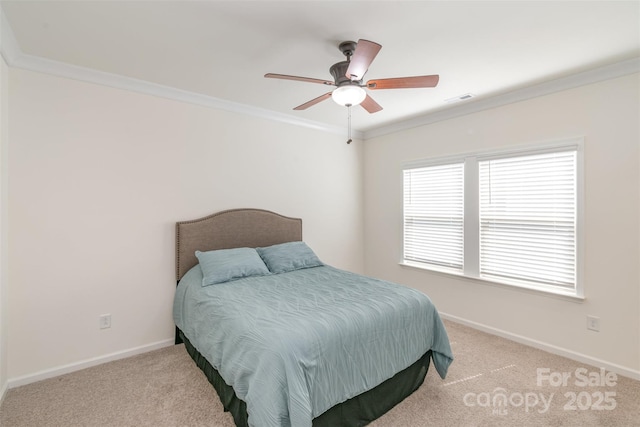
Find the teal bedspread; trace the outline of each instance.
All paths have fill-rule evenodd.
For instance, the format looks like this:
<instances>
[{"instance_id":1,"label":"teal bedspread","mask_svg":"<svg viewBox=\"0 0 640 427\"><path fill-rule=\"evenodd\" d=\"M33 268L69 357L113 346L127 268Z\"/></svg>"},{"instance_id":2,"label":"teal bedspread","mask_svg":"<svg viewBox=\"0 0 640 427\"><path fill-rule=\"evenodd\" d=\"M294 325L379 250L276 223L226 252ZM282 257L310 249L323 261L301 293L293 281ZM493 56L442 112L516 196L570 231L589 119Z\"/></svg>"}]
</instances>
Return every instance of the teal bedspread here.
<instances>
[{"instance_id":1,"label":"teal bedspread","mask_svg":"<svg viewBox=\"0 0 640 427\"><path fill-rule=\"evenodd\" d=\"M325 266L260 277L250 277L222 284L203 287L201 268L195 265L179 282L174 303L174 321L190 341L235 391L236 395L247 403L249 425L271 427L311 427L313 419L335 405L371 389L409 366L430 349L436 370L443 379L453 358L446 331L435 307L427 296L414 289Z\"/></svg>"}]
</instances>

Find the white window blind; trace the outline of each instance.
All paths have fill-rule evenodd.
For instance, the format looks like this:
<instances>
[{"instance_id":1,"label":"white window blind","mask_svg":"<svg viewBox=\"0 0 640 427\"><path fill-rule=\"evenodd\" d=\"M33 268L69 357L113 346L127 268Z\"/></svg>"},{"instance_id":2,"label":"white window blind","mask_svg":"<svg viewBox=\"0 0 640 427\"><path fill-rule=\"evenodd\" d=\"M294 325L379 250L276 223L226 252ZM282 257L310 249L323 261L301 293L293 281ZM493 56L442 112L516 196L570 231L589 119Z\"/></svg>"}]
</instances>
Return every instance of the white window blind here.
<instances>
[{"instance_id":1,"label":"white window blind","mask_svg":"<svg viewBox=\"0 0 640 427\"><path fill-rule=\"evenodd\" d=\"M512 280L572 289L576 287L576 216L577 204L576 175L577 152L573 150L503 158L479 160L480 213L480 276Z\"/></svg>"},{"instance_id":2,"label":"white window blind","mask_svg":"<svg viewBox=\"0 0 640 427\"><path fill-rule=\"evenodd\" d=\"M424 263L461 271L463 267L464 173L464 163L457 163L408 169L404 169L404 260L413 262Z\"/></svg>"}]
</instances>

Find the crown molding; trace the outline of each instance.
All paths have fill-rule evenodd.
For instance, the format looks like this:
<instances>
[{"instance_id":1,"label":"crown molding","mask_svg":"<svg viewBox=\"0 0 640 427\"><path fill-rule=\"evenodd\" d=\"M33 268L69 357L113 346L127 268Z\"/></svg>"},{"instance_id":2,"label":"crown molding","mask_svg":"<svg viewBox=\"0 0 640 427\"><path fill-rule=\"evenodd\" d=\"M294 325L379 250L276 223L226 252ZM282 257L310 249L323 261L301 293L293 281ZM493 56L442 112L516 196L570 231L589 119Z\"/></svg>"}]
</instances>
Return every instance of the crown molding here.
<instances>
[{"instance_id":1,"label":"crown molding","mask_svg":"<svg viewBox=\"0 0 640 427\"><path fill-rule=\"evenodd\" d=\"M10 25L9 24L1 7L0 8L0 54L8 65L15 60L21 53L19 46L16 40Z\"/></svg>"},{"instance_id":2,"label":"crown molding","mask_svg":"<svg viewBox=\"0 0 640 427\"><path fill-rule=\"evenodd\" d=\"M22 54L8 65L13 67L81 81L173 100L214 109L221 110L304 127L339 135L345 135L346 131L343 127L332 126L319 122L300 118L292 115L252 106L158 84L138 79L73 65L30 55ZM362 138L362 132L352 132L356 138Z\"/></svg>"},{"instance_id":3,"label":"crown molding","mask_svg":"<svg viewBox=\"0 0 640 427\"><path fill-rule=\"evenodd\" d=\"M158 84L134 78L110 73L57 61L23 53L4 14L0 7L0 52L8 66L12 67L110 87L159 97L187 103L236 113L308 128L333 134L346 135L344 127L333 126L320 122L301 118L291 115L222 99ZM358 139L362 139L364 133L353 130L353 136Z\"/></svg>"},{"instance_id":4,"label":"crown molding","mask_svg":"<svg viewBox=\"0 0 640 427\"><path fill-rule=\"evenodd\" d=\"M424 115L369 130L364 132L364 140L373 138L461 116L526 100L574 88L585 85L640 72L640 57L627 60L560 78L515 90L499 95L473 101Z\"/></svg>"}]
</instances>

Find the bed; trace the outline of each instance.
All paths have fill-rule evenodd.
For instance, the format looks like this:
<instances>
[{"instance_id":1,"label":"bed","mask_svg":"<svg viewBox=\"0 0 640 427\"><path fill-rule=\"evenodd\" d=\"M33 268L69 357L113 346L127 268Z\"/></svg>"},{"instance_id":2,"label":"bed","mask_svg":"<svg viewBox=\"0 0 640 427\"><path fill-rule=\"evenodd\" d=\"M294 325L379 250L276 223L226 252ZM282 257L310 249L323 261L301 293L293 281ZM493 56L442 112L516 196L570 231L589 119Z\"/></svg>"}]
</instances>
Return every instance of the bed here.
<instances>
[{"instance_id":1,"label":"bed","mask_svg":"<svg viewBox=\"0 0 640 427\"><path fill-rule=\"evenodd\" d=\"M176 272L178 283L174 305L177 343L184 342L187 351L215 388L226 411L230 411L237 426L274 427L362 426L379 417L420 387L432 362L443 379L453 358L444 326L435 308L424 294L410 288L344 271L322 263L302 240L302 220L259 209L235 209L176 224ZM236 270L238 256L243 256L243 271L239 274ZM226 269L228 259L233 266Z\"/></svg>"}]
</instances>

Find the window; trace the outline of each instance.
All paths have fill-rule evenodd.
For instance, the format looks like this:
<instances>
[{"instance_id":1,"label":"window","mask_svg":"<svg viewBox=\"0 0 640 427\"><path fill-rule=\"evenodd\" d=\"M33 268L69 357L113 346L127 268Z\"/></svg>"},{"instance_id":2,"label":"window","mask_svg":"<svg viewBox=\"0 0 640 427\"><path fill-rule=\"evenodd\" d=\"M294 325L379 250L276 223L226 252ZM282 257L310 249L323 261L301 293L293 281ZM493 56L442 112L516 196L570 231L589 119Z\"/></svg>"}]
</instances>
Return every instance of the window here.
<instances>
[{"instance_id":1,"label":"window","mask_svg":"<svg viewBox=\"0 0 640 427\"><path fill-rule=\"evenodd\" d=\"M542 148L504 152L476 153L442 161L412 163L404 166L404 264L454 273L474 278L573 296L583 297L580 279L580 240L581 164L582 140L572 140Z\"/></svg>"},{"instance_id":2,"label":"window","mask_svg":"<svg viewBox=\"0 0 640 427\"><path fill-rule=\"evenodd\" d=\"M463 266L463 187L464 167L463 163L408 169L404 171L404 258L411 261L446 267L461 271Z\"/></svg>"}]
</instances>

